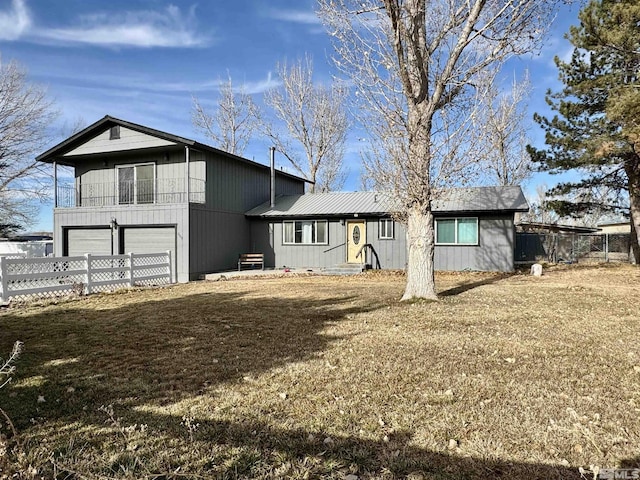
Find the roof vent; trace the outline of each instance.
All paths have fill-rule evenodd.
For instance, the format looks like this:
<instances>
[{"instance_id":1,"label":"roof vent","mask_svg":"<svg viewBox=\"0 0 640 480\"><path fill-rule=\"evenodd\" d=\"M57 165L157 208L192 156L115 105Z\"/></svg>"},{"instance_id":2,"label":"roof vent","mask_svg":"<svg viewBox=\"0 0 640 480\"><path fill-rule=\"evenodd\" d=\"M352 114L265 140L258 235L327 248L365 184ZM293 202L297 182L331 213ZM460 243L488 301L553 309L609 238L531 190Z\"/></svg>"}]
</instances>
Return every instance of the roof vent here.
<instances>
[{"instance_id":1,"label":"roof vent","mask_svg":"<svg viewBox=\"0 0 640 480\"><path fill-rule=\"evenodd\" d=\"M120 139L120 126L118 125L114 126L113 125L110 129L110 135L109 139L111 140Z\"/></svg>"}]
</instances>

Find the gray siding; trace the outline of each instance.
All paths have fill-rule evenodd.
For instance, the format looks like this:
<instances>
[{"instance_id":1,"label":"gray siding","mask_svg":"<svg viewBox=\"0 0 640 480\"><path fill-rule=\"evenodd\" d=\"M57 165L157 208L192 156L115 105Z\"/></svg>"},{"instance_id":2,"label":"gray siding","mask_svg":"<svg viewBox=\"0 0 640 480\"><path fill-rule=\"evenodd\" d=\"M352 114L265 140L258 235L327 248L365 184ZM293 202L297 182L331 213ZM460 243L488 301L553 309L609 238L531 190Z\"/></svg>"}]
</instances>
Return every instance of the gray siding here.
<instances>
[{"instance_id":1,"label":"gray siding","mask_svg":"<svg viewBox=\"0 0 640 480\"><path fill-rule=\"evenodd\" d=\"M189 204L184 204L152 205L104 207L88 207L68 209L54 209L54 256L63 256L64 240L63 232L65 228L82 227L108 227L113 217L120 227L145 226L176 226L176 257L177 281L182 282L189 281ZM114 234L114 252L120 252L120 234Z\"/></svg>"},{"instance_id":2,"label":"gray siding","mask_svg":"<svg viewBox=\"0 0 640 480\"><path fill-rule=\"evenodd\" d=\"M250 245L250 229L249 222L245 217L243 213L212 210L200 205L192 205L190 212L190 236L191 240L190 261L190 271L192 279L197 279L199 275L217 271L231 270L236 268L239 254L251 252Z\"/></svg>"},{"instance_id":3,"label":"gray siding","mask_svg":"<svg viewBox=\"0 0 640 480\"><path fill-rule=\"evenodd\" d=\"M81 193L81 206L97 206L110 203L104 201L105 198L114 199L117 194L117 166L130 165L144 163L151 163L155 165L156 179L156 195L162 199L162 203L168 203L173 201L170 196L186 192L186 171L185 154L183 149L173 149L169 151L141 152L127 152L107 158L97 159L89 158L79 161L75 169L76 177L76 186ZM206 176L206 166L204 156L199 152L191 152L189 169L192 189L201 188ZM176 201L183 201L184 197L176 196Z\"/></svg>"},{"instance_id":4,"label":"gray siding","mask_svg":"<svg viewBox=\"0 0 640 480\"><path fill-rule=\"evenodd\" d=\"M211 208L224 211L245 212L270 199L270 175L269 170L244 162L211 153L206 153L207 162L206 181L207 179L206 204ZM304 193L304 183L276 173L276 194L295 194Z\"/></svg>"},{"instance_id":5,"label":"gray siding","mask_svg":"<svg viewBox=\"0 0 640 480\"><path fill-rule=\"evenodd\" d=\"M338 219L329 219L328 245L283 245L282 220L270 220L254 219L251 225L251 248L253 252L265 253L265 266L280 268L284 266L297 268L308 267L320 268L329 267L346 262L346 222L342 222ZM386 269L401 269L405 267L406 257L406 235L403 227L396 223L395 240L379 240L378 235L378 219L366 219L367 227L367 243L372 244L378 256L381 268ZM368 264L373 261L368 258Z\"/></svg>"},{"instance_id":6,"label":"gray siding","mask_svg":"<svg viewBox=\"0 0 640 480\"><path fill-rule=\"evenodd\" d=\"M435 246L435 270L441 270L458 271L462 270L487 271L514 271L514 252L515 232L513 218L513 214L501 214L503 215L479 216L479 245L475 246Z\"/></svg>"},{"instance_id":7,"label":"gray siding","mask_svg":"<svg viewBox=\"0 0 640 480\"><path fill-rule=\"evenodd\" d=\"M374 250L377 254L381 269L404 269L406 266L407 253L406 232L405 227L398 222L394 222L394 239L379 239L379 219L377 218L367 219L367 242L373 245ZM371 264L374 268L376 267L375 258L367 258L367 262Z\"/></svg>"},{"instance_id":8,"label":"gray siding","mask_svg":"<svg viewBox=\"0 0 640 480\"><path fill-rule=\"evenodd\" d=\"M128 150L175 145L175 143L136 131L120 126L120 138L111 140L110 137L110 128L73 150L65 154L67 157L80 155Z\"/></svg>"},{"instance_id":9,"label":"gray siding","mask_svg":"<svg viewBox=\"0 0 640 480\"><path fill-rule=\"evenodd\" d=\"M346 227L337 219L329 220L329 245L283 245L282 236L282 220L272 220L254 219L251 223L251 251L264 253L266 266L280 268L285 266L297 268L306 267L322 268L344 263L346 259ZM479 246L435 246L435 269L441 271L473 270L478 271L512 271L514 267L514 233L513 214L479 216ZM379 226L377 218L367 218L367 242L373 246L382 269L402 269L406 267L407 256L406 231L403 225L395 222L394 240L379 239ZM366 262L376 267L375 258L370 255Z\"/></svg>"}]
</instances>

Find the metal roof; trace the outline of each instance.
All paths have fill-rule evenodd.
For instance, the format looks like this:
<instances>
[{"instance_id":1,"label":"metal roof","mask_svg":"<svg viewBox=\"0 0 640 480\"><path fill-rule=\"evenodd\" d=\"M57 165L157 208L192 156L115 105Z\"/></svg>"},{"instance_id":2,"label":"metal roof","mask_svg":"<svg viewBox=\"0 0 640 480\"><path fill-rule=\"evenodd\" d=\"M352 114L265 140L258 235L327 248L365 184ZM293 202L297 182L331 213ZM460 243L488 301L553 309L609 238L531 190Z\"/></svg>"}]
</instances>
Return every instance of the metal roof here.
<instances>
[{"instance_id":1,"label":"metal roof","mask_svg":"<svg viewBox=\"0 0 640 480\"><path fill-rule=\"evenodd\" d=\"M399 203L388 194L377 192L332 192L312 194L277 196L275 207L271 208L268 201L246 213L247 216L264 217L298 217L351 215L355 214L364 215L385 215L399 210ZM440 197L433 202L433 211L438 213L473 212L497 212L502 211L517 212L525 212L530 209L519 185L505 187L485 187L452 189L444 191Z\"/></svg>"},{"instance_id":2,"label":"metal roof","mask_svg":"<svg viewBox=\"0 0 640 480\"><path fill-rule=\"evenodd\" d=\"M601 228L593 227L576 226L552 223L532 222L520 222L515 225L520 230L527 232L535 231L534 232L541 231L579 233L595 233L601 231Z\"/></svg>"}]
</instances>

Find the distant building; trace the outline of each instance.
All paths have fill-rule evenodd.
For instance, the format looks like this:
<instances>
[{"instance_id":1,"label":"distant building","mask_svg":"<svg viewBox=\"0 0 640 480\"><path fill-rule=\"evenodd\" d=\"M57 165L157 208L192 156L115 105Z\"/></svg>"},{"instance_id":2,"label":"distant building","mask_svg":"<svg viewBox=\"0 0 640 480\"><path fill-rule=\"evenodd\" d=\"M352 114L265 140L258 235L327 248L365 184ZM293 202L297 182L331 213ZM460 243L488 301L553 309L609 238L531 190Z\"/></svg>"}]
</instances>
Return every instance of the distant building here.
<instances>
[{"instance_id":1,"label":"distant building","mask_svg":"<svg viewBox=\"0 0 640 480\"><path fill-rule=\"evenodd\" d=\"M631 228L629 220L622 222L602 223L598 225L598 227L602 233L608 234L621 233L627 233L627 234L631 233Z\"/></svg>"},{"instance_id":2,"label":"distant building","mask_svg":"<svg viewBox=\"0 0 640 480\"><path fill-rule=\"evenodd\" d=\"M53 237L51 232L35 232L15 235L5 238L0 238L0 256L16 255L23 256L30 258L35 257L44 257L53 255Z\"/></svg>"}]
</instances>

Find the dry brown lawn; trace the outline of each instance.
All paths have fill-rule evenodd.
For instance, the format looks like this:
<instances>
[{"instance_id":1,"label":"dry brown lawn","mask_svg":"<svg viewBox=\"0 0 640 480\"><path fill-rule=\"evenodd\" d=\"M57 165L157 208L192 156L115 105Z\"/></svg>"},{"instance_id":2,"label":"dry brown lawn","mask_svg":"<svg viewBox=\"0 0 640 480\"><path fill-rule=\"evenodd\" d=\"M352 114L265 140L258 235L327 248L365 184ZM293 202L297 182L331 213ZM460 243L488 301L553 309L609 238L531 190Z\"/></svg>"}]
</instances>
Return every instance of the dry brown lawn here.
<instances>
[{"instance_id":1,"label":"dry brown lawn","mask_svg":"<svg viewBox=\"0 0 640 480\"><path fill-rule=\"evenodd\" d=\"M299 276L196 283L163 288L98 295L52 304L12 307L0 312L0 352L6 355L16 339L26 343L13 382L0 391L0 406L14 422L17 437L5 423L0 430L0 479L17 472L21 478L268 478L579 479L579 468L640 466L640 270L630 266L553 267L541 278L472 273L437 275L441 298L438 302L397 303L405 283L402 275L376 272L354 277Z\"/></svg>"}]
</instances>

